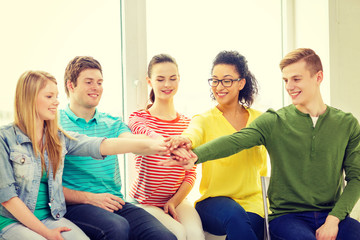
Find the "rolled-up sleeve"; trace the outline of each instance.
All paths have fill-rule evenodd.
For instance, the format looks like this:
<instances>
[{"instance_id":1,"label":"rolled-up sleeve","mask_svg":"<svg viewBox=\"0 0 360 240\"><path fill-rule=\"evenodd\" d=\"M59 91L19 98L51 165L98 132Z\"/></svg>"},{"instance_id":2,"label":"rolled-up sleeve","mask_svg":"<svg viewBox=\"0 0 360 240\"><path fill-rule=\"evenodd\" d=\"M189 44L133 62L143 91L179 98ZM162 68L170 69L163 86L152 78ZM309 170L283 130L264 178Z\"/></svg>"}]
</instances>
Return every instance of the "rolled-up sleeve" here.
<instances>
[{"instance_id":1,"label":"rolled-up sleeve","mask_svg":"<svg viewBox=\"0 0 360 240\"><path fill-rule=\"evenodd\" d=\"M10 152L9 148L4 140L2 136L0 138L0 202L2 203L7 201L13 197L17 196L17 193L15 187L15 181L13 173L13 169L10 163L9 152Z\"/></svg>"},{"instance_id":2,"label":"rolled-up sleeve","mask_svg":"<svg viewBox=\"0 0 360 240\"><path fill-rule=\"evenodd\" d=\"M106 156L101 155L100 148L101 142L107 138L103 137L88 137L87 135L75 133L76 132L67 132L65 133L72 137L70 138L65 135L64 134L65 141L65 145L67 152L68 155L85 156L89 156L95 159L103 160Z\"/></svg>"}]
</instances>

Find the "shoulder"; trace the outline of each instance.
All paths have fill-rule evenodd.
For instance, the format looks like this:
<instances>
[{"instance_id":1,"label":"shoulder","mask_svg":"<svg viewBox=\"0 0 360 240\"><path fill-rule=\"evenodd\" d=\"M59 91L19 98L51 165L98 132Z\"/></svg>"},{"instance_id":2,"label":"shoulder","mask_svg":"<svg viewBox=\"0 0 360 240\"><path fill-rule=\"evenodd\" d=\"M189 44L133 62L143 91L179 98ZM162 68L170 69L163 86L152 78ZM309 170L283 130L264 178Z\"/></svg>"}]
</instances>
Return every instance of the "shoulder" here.
<instances>
[{"instance_id":1,"label":"shoulder","mask_svg":"<svg viewBox=\"0 0 360 240\"><path fill-rule=\"evenodd\" d=\"M208 110L202 113L197 114L192 117L195 118L199 118L203 119L216 117L220 114L222 113L215 107L213 108Z\"/></svg>"},{"instance_id":2,"label":"shoulder","mask_svg":"<svg viewBox=\"0 0 360 240\"><path fill-rule=\"evenodd\" d=\"M258 110L256 110L252 108L246 108L246 109L249 113L251 115L255 117L256 118L262 114L264 112L262 112Z\"/></svg>"},{"instance_id":3,"label":"shoulder","mask_svg":"<svg viewBox=\"0 0 360 240\"><path fill-rule=\"evenodd\" d=\"M346 123L359 125L357 118L355 118L353 114L349 112L344 112L344 111L334 107L328 106L328 114L330 119L337 122L341 122L341 124L346 124Z\"/></svg>"},{"instance_id":4,"label":"shoulder","mask_svg":"<svg viewBox=\"0 0 360 240\"><path fill-rule=\"evenodd\" d=\"M98 121L109 121L111 122L122 121L122 118L119 116L115 116L108 113L103 112L99 112L97 118L98 116Z\"/></svg>"},{"instance_id":5,"label":"shoulder","mask_svg":"<svg viewBox=\"0 0 360 240\"><path fill-rule=\"evenodd\" d=\"M14 134L14 129L13 131L14 125L15 124L6 124L8 125L4 125L0 127L0 137L2 138L6 138L10 136L13 136Z\"/></svg>"},{"instance_id":6,"label":"shoulder","mask_svg":"<svg viewBox=\"0 0 360 240\"><path fill-rule=\"evenodd\" d=\"M182 122L190 122L191 118L188 117L183 114L180 114L179 112L179 120Z\"/></svg>"},{"instance_id":7,"label":"shoulder","mask_svg":"<svg viewBox=\"0 0 360 240\"><path fill-rule=\"evenodd\" d=\"M136 117L149 118L152 116L145 110L144 109L135 111L134 112L130 114L129 118Z\"/></svg>"}]
</instances>

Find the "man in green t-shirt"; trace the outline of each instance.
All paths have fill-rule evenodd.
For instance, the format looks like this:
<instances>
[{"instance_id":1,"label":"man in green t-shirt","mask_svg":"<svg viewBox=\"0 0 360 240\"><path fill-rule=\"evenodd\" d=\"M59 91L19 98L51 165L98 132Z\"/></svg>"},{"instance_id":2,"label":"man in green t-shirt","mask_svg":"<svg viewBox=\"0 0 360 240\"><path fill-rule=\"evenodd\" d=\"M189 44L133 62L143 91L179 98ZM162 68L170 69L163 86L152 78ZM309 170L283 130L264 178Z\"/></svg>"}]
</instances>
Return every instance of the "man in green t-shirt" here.
<instances>
[{"instance_id":1,"label":"man in green t-shirt","mask_svg":"<svg viewBox=\"0 0 360 240\"><path fill-rule=\"evenodd\" d=\"M255 120L247 127L236 133L219 138L193 149L193 153L177 149L180 146L186 146L187 142L183 138L171 139L171 143L174 156L174 160L169 160L167 164L179 164L187 168L194 164L225 157L258 145L264 145L268 151L271 161L271 178L268 192L270 204L270 231L272 239L289 239L294 240L315 239L319 240L336 239L360 239L360 223L348 216L360 196L360 127L357 119L350 114L324 104L320 91L320 85L323 79L323 71L321 61L317 54L311 49L301 48L288 53L280 62L280 66L286 90L292 100L292 104L276 111L270 109ZM347 184L342 193L343 171Z\"/></svg>"}]
</instances>

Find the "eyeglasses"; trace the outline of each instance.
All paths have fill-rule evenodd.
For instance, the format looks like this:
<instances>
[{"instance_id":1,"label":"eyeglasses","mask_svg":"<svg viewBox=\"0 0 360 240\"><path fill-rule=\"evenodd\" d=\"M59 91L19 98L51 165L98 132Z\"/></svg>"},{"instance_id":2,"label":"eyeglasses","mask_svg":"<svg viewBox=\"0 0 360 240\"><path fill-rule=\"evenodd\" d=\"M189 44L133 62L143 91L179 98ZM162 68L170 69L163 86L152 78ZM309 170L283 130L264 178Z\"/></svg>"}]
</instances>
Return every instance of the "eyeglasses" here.
<instances>
[{"instance_id":1,"label":"eyeglasses","mask_svg":"<svg viewBox=\"0 0 360 240\"><path fill-rule=\"evenodd\" d=\"M221 81L221 84L225 87L231 87L234 81L238 81L242 80L242 78L236 79L215 79L212 78L208 79L208 82L211 87L217 87Z\"/></svg>"}]
</instances>

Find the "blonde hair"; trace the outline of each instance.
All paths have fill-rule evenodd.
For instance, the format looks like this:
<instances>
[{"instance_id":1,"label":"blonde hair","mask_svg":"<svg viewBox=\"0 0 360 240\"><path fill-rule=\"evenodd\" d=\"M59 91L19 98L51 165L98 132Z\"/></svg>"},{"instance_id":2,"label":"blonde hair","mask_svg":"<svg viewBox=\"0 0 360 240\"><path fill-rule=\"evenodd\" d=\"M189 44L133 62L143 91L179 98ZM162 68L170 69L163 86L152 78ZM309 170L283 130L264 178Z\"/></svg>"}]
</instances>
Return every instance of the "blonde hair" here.
<instances>
[{"instance_id":1,"label":"blonde hair","mask_svg":"<svg viewBox=\"0 0 360 240\"><path fill-rule=\"evenodd\" d=\"M37 105L36 103L39 91L44 88L49 81L53 82L57 85L56 79L49 73L42 71L25 71L20 77L17 83L15 99L15 124L19 127L21 131L29 137L32 143L33 149L35 156L40 155L43 169L45 169L44 154L44 150L46 150L49 158L49 167L51 164L54 179L61 160L61 156L62 146L58 134L59 127L58 126L57 113L54 120L44 120L44 130L45 140L43 148L41 150L37 140L36 122L37 112Z\"/></svg>"},{"instance_id":2,"label":"blonde hair","mask_svg":"<svg viewBox=\"0 0 360 240\"><path fill-rule=\"evenodd\" d=\"M296 62L303 60L306 62L306 66L312 76L318 72L323 70L322 64L320 58L312 49L306 48L299 48L290 52L282 59L280 63L280 67L281 71L287 66Z\"/></svg>"}]
</instances>

